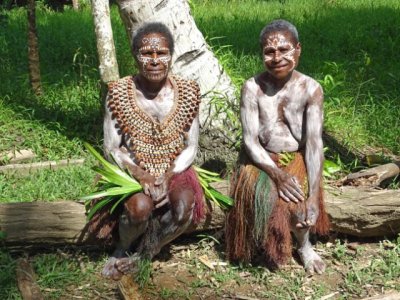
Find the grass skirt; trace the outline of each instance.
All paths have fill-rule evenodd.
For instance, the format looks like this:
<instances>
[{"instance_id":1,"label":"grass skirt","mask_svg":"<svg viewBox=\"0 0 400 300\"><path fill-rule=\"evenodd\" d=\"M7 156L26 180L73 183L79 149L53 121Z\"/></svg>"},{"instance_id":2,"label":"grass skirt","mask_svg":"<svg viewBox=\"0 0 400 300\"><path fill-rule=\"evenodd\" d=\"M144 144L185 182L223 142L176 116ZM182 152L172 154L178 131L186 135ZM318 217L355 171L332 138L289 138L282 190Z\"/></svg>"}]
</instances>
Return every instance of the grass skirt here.
<instances>
[{"instance_id":1,"label":"grass skirt","mask_svg":"<svg viewBox=\"0 0 400 300\"><path fill-rule=\"evenodd\" d=\"M266 256L268 262L273 266L277 266L286 262L291 256L292 249L291 226L296 220L295 216L299 214L305 214L305 202L297 204L292 202L288 203L279 198L275 185L266 173L254 166L250 161L246 154L242 151L239 163L239 167L233 175L231 182L231 196L235 201L234 206L227 215L226 224L226 252L228 260L235 261L250 262L258 250L262 250ZM279 156L275 154L270 155L278 166L290 174L297 177L306 195L308 186L304 159L302 153L296 152L292 160L284 167L279 165ZM310 229L322 235L329 233L329 220L324 208L322 182L321 183L319 205L320 212L315 226Z\"/></svg>"}]
</instances>

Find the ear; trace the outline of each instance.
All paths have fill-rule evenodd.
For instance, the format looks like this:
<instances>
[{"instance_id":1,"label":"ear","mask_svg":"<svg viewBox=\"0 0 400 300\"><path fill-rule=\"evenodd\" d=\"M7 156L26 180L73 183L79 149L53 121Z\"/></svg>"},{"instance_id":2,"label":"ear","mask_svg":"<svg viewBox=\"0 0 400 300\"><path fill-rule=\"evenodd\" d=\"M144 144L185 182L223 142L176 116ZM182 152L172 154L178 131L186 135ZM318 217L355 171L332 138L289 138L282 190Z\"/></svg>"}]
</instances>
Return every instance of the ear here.
<instances>
[{"instance_id":1,"label":"ear","mask_svg":"<svg viewBox=\"0 0 400 300\"><path fill-rule=\"evenodd\" d=\"M302 43L298 42L295 48L299 56L300 56L301 52L301 44Z\"/></svg>"}]
</instances>

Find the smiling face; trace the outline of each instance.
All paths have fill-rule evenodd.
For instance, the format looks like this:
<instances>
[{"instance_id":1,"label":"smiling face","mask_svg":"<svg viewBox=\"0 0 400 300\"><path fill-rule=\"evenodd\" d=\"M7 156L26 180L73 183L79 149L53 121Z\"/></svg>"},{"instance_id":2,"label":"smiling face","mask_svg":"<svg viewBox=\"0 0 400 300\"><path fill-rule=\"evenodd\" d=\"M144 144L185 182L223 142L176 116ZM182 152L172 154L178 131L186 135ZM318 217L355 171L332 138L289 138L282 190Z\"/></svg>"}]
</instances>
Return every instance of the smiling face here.
<instances>
[{"instance_id":1,"label":"smiling face","mask_svg":"<svg viewBox=\"0 0 400 300\"><path fill-rule=\"evenodd\" d=\"M171 54L169 48L168 40L160 33L150 33L143 36L139 50L136 56L139 68L139 72L143 77L152 82L159 82L165 79L168 75L169 70L171 61Z\"/></svg>"},{"instance_id":2,"label":"smiling face","mask_svg":"<svg viewBox=\"0 0 400 300\"><path fill-rule=\"evenodd\" d=\"M272 32L265 36L263 47L263 54L264 64L266 68L268 73L277 79L284 79L288 77L292 72L298 64L301 48L300 43L296 43L295 39L289 31L279 31L275 32Z\"/></svg>"}]
</instances>

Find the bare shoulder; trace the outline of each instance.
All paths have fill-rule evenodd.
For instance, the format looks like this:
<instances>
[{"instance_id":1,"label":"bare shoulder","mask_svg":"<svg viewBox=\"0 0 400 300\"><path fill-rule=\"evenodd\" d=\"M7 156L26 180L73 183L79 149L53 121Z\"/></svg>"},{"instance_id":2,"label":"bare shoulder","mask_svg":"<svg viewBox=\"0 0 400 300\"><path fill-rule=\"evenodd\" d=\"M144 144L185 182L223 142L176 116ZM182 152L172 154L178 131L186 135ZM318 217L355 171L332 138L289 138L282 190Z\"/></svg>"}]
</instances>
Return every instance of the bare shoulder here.
<instances>
[{"instance_id":1,"label":"bare shoulder","mask_svg":"<svg viewBox=\"0 0 400 300\"><path fill-rule=\"evenodd\" d=\"M322 87L316 80L309 76L301 73L300 72L296 72L297 77L296 81L297 81L298 86L300 86L306 95L312 100L318 100L322 101L323 99L323 91Z\"/></svg>"},{"instance_id":2,"label":"bare shoulder","mask_svg":"<svg viewBox=\"0 0 400 300\"><path fill-rule=\"evenodd\" d=\"M245 104L255 104L257 101L257 96L260 92L260 87L257 81L256 76L255 76L245 81L245 82L242 87L241 92L241 101L242 105Z\"/></svg>"},{"instance_id":3,"label":"bare shoulder","mask_svg":"<svg viewBox=\"0 0 400 300\"><path fill-rule=\"evenodd\" d=\"M253 91L253 92L257 90L259 87L259 86L256 79L257 76L255 76L245 81L245 82L242 87L242 93L244 92Z\"/></svg>"}]
</instances>

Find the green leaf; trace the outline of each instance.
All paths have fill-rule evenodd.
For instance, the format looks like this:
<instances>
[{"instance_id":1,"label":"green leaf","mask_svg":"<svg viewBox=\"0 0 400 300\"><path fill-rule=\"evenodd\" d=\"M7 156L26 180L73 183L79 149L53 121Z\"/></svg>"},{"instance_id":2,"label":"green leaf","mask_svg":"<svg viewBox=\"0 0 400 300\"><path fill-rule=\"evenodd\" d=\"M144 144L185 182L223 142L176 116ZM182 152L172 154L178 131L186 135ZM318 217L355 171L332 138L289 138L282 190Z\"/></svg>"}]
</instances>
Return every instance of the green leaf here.
<instances>
[{"instance_id":1,"label":"green leaf","mask_svg":"<svg viewBox=\"0 0 400 300\"><path fill-rule=\"evenodd\" d=\"M90 220L96 212L112 201L112 198L107 198L99 200L99 202L94 205L88 212L88 214L87 219Z\"/></svg>"},{"instance_id":2,"label":"green leaf","mask_svg":"<svg viewBox=\"0 0 400 300\"><path fill-rule=\"evenodd\" d=\"M139 187L133 186L132 186L112 187L105 190L88 195L81 198L79 199L84 200L89 200L103 197L108 196L114 196L121 195L129 193L134 193L138 192L142 190L142 188L139 184Z\"/></svg>"},{"instance_id":3,"label":"green leaf","mask_svg":"<svg viewBox=\"0 0 400 300\"><path fill-rule=\"evenodd\" d=\"M194 170L198 173L196 174L206 174L212 176L219 177L219 174L214 172L209 171L201 168L197 166L193 166Z\"/></svg>"},{"instance_id":4,"label":"green leaf","mask_svg":"<svg viewBox=\"0 0 400 300\"><path fill-rule=\"evenodd\" d=\"M135 181L132 177L122 170L117 166L110 163L106 160L89 144L85 142L84 145L93 156L102 164L106 171L107 171L114 174L119 176L129 182L131 181Z\"/></svg>"},{"instance_id":5,"label":"green leaf","mask_svg":"<svg viewBox=\"0 0 400 300\"><path fill-rule=\"evenodd\" d=\"M341 167L332 161L328 160L325 160L324 163L324 171L326 171L326 173L330 174L330 175L335 173L341 170Z\"/></svg>"},{"instance_id":6,"label":"green leaf","mask_svg":"<svg viewBox=\"0 0 400 300\"><path fill-rule=\"evenodd\" d=\"M124 201L127 197L131 196L134 193L129 193L131 194L125 194L118 200L113 205L110 210L110 213L113 213L116 208L117 208L120 203Z\"/></svg>"}]
</instances>

